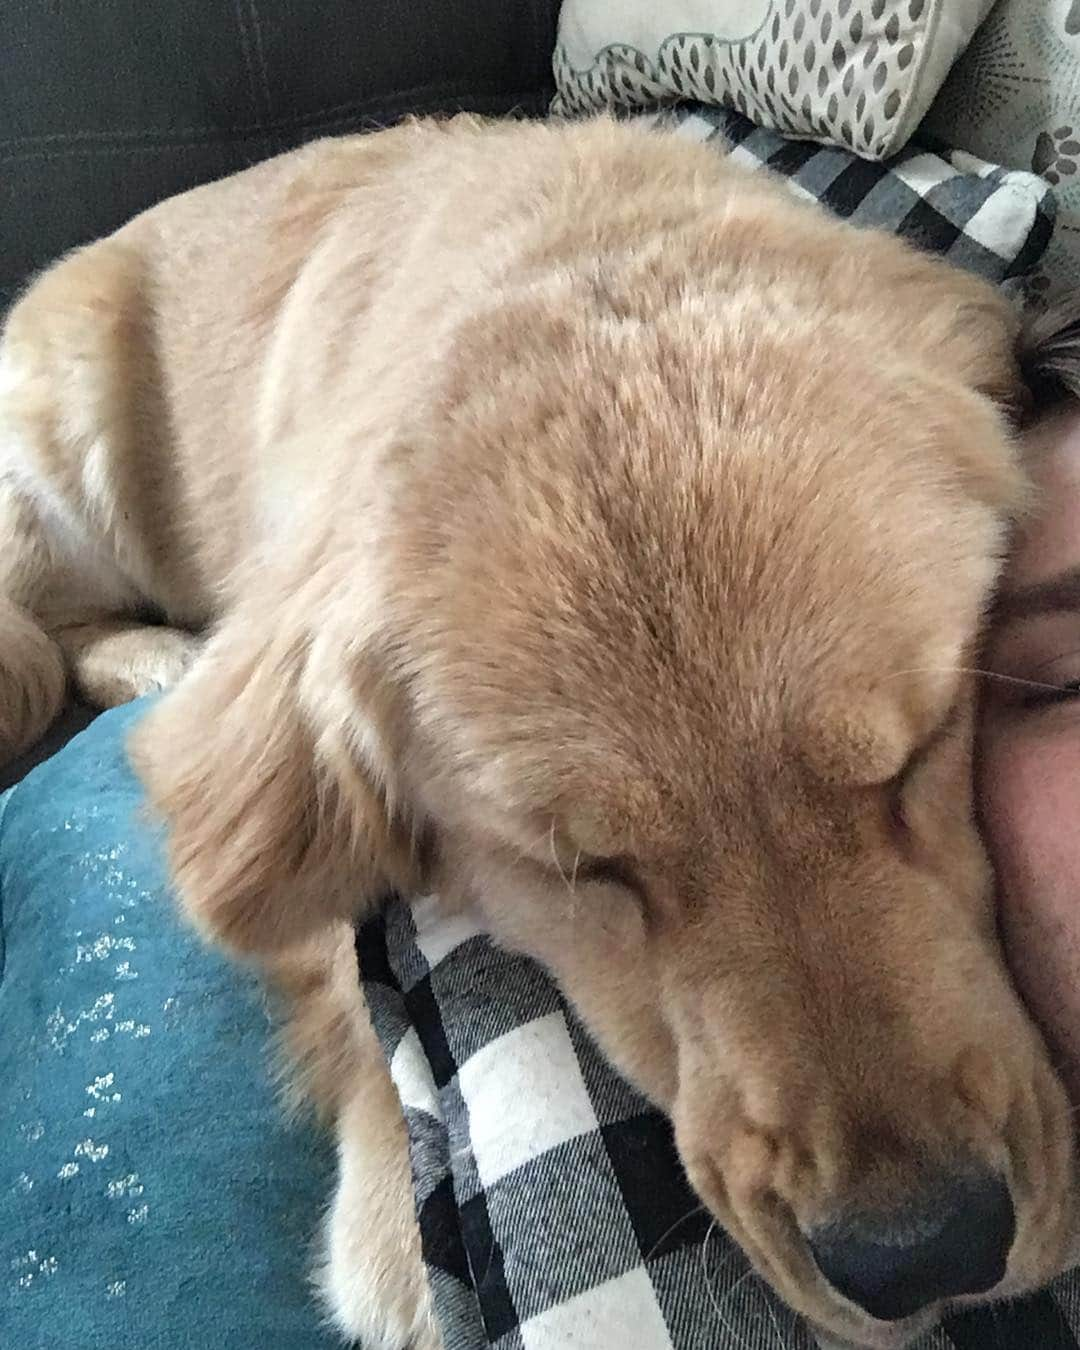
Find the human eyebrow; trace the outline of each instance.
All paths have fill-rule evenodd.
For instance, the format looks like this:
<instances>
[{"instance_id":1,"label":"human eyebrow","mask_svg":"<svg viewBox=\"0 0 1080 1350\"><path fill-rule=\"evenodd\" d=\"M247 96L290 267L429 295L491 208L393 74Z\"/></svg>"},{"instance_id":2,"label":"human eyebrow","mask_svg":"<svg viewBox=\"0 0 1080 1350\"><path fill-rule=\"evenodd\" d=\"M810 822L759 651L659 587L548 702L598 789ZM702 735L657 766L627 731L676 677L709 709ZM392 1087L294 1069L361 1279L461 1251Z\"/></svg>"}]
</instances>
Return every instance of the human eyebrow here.
<instances>
[{"instance_id":1,"label":"human eyebrow","mask_svg":"<svg viewBox=\"0 0 1080 1350\"><path fill-rule=\"evenodd\" d=\"M1044 581L1000 593L993 607L992 621L996 623L1017 621L1048 614L1073 611L1080 611L1080 564Z\"/></svg>"}]
</instances>

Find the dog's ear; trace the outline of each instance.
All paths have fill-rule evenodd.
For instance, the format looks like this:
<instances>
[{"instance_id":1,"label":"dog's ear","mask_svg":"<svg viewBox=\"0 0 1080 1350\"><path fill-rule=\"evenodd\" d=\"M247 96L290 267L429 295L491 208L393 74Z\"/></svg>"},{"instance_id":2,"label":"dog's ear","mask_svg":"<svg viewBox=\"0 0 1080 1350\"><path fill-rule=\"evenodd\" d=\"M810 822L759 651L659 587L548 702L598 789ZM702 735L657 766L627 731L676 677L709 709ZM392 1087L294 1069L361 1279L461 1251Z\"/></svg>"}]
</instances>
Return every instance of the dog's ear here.
<instances>
[{"instance_id":1,"label":"dog's ear","mask_svg":"<svg viewBox=\"0 0 1080 1350\"><path fill-rule=\"evenodd\" d=\"M901 359L914 352L920 365L993 401L1010 418L1017 416L1026 397L1020 359L1022 312L1015 300L981 278L939 258L908 250L897 252L894 241L882 236L866 242L875 252L883 284L867 300L867 312L872 318L886 359Z\"/></svg>"},{"instance_id":2,"label":"dog's ear","mask_svg":"<svg viewBox=\"0 0 1080 1350\"><path fill-rule=\"evenodd\" d=\"M939 350L941 368L958 376L966 385L994 402L1011 422L1022 416L1028 393L1023 380L1020 356L1022 312L1014 301L973 276L958 272L952 279L953 289L952 304L938 302L942 329Z\"/></svg>"},{"instance_id":3,"label":"dog's ear","mask_svg":"<svg viewBox=\"0 0 1080 1350\"><path fill-rule=\"evenodd\" d=\"M973 277L959 277L960 299L948 329L950 358L959 361L961 374L979 392L992 398L1014 421L1022 423L1065 398L1080 399L1080 290L1068 293L1046 308L1022 307L1019 301L985 287Z\"/></svg>"},{"instance_id":4,"label":"dog's ear","mask_svg":"<svg viewBox=\"0 0 1080 1350\"><path fill-rule=\"evenodd\" d=\"M171 875L186 910L201 930L241 954L270 955L317 933L335 920L351 919L390 890L407 888L413 883L413 828L394 805L386 767L376 762L381 740L372 727L358 718L359 693L326 684L330 677L317 642L273 632L264 614L262 624L236 619L228 622L186 678L151 710L132 735L131 757L154 808L165 824Z\"/></svg>"}]
</instances>

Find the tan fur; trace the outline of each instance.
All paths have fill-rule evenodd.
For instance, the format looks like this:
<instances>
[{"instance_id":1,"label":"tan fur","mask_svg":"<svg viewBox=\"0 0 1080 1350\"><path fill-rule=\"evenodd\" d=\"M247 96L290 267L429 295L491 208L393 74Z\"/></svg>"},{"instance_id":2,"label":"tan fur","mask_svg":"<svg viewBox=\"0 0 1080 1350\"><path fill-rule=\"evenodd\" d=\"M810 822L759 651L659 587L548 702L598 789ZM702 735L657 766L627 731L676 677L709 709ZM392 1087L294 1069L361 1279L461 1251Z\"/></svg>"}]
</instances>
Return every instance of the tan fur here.
<instances>
[{"instance_id":1,"label":"tan fur","mask_svg":"<svg viewBox=\"0 0 1080 1350\"><path fill-rule=\"evenodd\" d=\"M410 1165L404 1119L361 994L351 927L335 924L322 935L267 964L266 973L285 1006L282 1071L291 1101L298 1107L310 1101L337 1127L340 1164L338 1187L324 1227L323 1254L316 1271L317 1286L332 1322L347 1338L373 1350L439 1350L441 1342L434 1318L415 1221Z\"/></svg>"},{"instance_id":2,"label":"tan fur","mask_svg":"<svg viewBox=\"0 0 1080 1350\"><path fill-rule=\"evenodd\" d=\"M1021 399L1013 313L989 287L884 237L852 230L701 148L615 126L493 128L464 120L315 145L159 207L47 273L12 312L0 358L0 498L5 605L18 606L20 643L0 653L0 737L19 745L57 699L53 641L151 609L178 630L215 622L209 648L138 729L134 757L167 827L182 903L207 933L266 963L295 1005L294 1038L340 1127L347 1189L364 1177L364 1149L389 1158L395 1192L339 1200L336 1242L353 1243L350 1204L409 1213L400 1126L343 974L341 924L392 888L437 881L479 907L496 936L547 963L619 1067L673 1114L681 1154L701 1195L790 1304L836 1334L868 1346L900 1346L923 1323L877 1324L826 1286L797 1230L848 1207L890 1208L917 1191L928 1169L968 1163L1003 1171L1012 1186L1019 1230L1002 1294L1037 1285L1058 1269L1070 1215L1071 1133L1064 1094L1003 970L970 799L971 657L1011 516L1025 495L1002 410ZM394 1268L387 1245L353 1256L381 1273L341 1322L411 1321L426 1345L415 1253ZM619 858L635 886L589 879L594 858Z\"/></svg>"}]
</instances>

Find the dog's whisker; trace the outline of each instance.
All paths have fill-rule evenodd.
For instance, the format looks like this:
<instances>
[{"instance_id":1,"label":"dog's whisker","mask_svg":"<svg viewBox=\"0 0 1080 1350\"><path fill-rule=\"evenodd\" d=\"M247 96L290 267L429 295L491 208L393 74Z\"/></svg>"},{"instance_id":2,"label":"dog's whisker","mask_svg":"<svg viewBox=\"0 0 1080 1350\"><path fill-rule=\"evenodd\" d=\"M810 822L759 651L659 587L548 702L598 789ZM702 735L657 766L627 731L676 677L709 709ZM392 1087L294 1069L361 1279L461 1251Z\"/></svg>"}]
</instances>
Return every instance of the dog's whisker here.
<instances>
[{"instance_id":1,"label":"dog's whisker","mask_svg":"<svg viewBox=\"0 0 1080 1350\"><path fill-rule=\"evenodd\" d=\"M550 852L556 869L565 884L569 887L569 880L566 875L559 857L556 845L555 837L556 821L554 815L551 820L550 829L548 835Z\"/></svg>"},{"instance_id":2,"label":"dog's whisker","mask_svg":"<svg viewBox=\"0 0 1080 1350\"><path fill-rule=\"evenodd\" d=\"M673 1223L661 1236L646 1255L644 1260L649 1261L663 1244L679 1227L705 1210L705 1205L699 1204L684 1214Z\"/></svg>"},{"instance_id":3,"label":"dog's whisker","mask_svg":"<svg viewBox=\"0 0 1080 1350\"><path fill-rule=\"evenodd\" d=\"M702 1245L701 1253L702 1275L707 1293L717 1318L721 1325L739 1344L744 1344L743 1339L732 1324L728 1320L714 1291L710 1281L707 1266L707 1239Z\"/></svg>"},{"instance_id":4,"label":"dog's whisker","mask_svg":"<svg viewBox=\"0 0 1080 1350\"><path fill-rule=\"evenodd\" d=\"M552 816L549 838L550 851L556 869L568 891L572 900L576 900L576 884L578 867L580 862L581 854L580 849L575 857L572 872L572 877L568 877L560 859L558 855L555 838L556 821ZM575 916L573 904L571 910L571 917Z\"/></svg>"},{"instance_id":5,"label":"dog's whisker","mask_svg":"<svg viewBox=\"0 0 1080 1350\"><path fill-rule=\"evenodd\" d=\"M1062 689L1060 685L1016 676L1012 676L978 667L948 666L929 666L901 669L883 677L883 682L911 675L924 674L960 674L971 675L1007 684L1046 692L1057 693Z\"/></svg>"},{"instance_id":6,"label":"dog's whisker","mask_svg":"<svg viewBox=\"0 0 1080 1350\"><path fill-rule=\"evenodd\" d=\"M729 1321L722 1309L725 1304L733 1303L738 1292L744 1286L756 1279L756 1271L748 1270L735 1281L724 1294L722 1299L713 1301L714 1308L725 1327L733 1336L737 1336L741 1344L748 1345L747 1337L739 1335L731 1321Z\"/></svg>"},{"instance_id":7,"label":"dog's whisker","mask_svg":"<svg viewBox=\"0 0 1080 1350\"><path fill-rule=\"evenodd\" d=\"M577 894L576 890L578 870L581 858L580 848L575 854L569 886L570 900L570 923L576 923L578 913Z\"/></svg>"},{"instance_id":8,"label":"dog's whisker","mask_svg":"<svg viewBox=\"0 0 1080 1350\"><path fill-rule=\"evenodd\" d=\"M701 1256L702 1276L708 1296L718 1320L725 1331L732 1339L734 1344L749 1348L749 1342L729 1320L723 1310L721 1301L717 1297L709 1276L708 1261L709 1242L718 1225L714 1218L707 1231L701 1245ZM726 1293L723 1301L727 1302L735 1292L749 1279L753 1277L754 1273L752 1267L739 1277ZM737 1250L733 1248L721 1263L720 1270L730 1261Z\"/></svg>"},{"instance_id":9,"label":"dog's whisker","mask_svg":"<svg viewBox=\"0 0 1080 1350\"><path fill-rule=\"evenodd\" d=\"M718 1276L722 1273L734 1262L739 1258L746 1259L741 1249L729 1238L727 1248L715 1267L714 1275ZM719 1229L719 1221L713 1218L703 1240L703 1245L708 1245L714 1235Z\"/></svg>"},{"instance_id":10,"label":"dog's whisker","mask_svg":"<svg viewBox=\"0 0 1080 1350\"><path fill-rule=\"evenodd\" d=\"M515 847L512 852L513 861L515 864L528 859L532 858L536 850L548 837L547 830L538 839L529 844L522 844Z\"/></svg>"},{"instance_id":11,"label":"dog's whisker","mask_svg":"<svg viewBox=\"0 0 1080 1350\"><path fill-rule=\"evenodd\" d=\"M762 1289L765 1305L777 1342L778 1350L785 1350L785 1340L773 1306L773 1301L768 1287L763 1285Z\"/></svg>"},{"instance_id":12,"label":"dog's whisker","mask_svg":"<svg viewBox=\"0 0 1080 1350\"><path fill-rule=\"evenodd\" d=\"M526 860L535 863L539 860L534 856L543 844L547 843L549 848L553 847L551 840L554 829L555 821L553 817L551 827L543 832L530 843L520 845L514 851L514 861L519 862Z\"/></svg>"}]
</instances>

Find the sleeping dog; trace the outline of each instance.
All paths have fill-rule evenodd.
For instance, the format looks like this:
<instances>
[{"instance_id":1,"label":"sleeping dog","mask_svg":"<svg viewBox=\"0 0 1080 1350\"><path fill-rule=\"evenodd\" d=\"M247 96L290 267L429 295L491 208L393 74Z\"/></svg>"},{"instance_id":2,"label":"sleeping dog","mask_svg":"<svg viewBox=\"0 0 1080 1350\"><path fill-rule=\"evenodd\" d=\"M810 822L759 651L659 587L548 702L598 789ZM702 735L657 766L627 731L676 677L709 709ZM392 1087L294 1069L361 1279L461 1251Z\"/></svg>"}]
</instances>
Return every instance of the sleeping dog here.
<instances>
[{"instance_id":1,"label":"sleeping dog","mask_svg":"<svg viewBox=\"0 0 1080 1350\"><path fill-rule=\"evenodd\" d=\"M323 1280L341 1327L376 1347L437 1346L422 1276L400 1112L360 1004L349 936L358 908L424 884L473 899L495 938L544 962L621 1071L670 1114L691 1183L777 1291L817 1326L863 1347L899 1347L951 1306L1030 1290L1059 1270L1071 1226L1072 1137L1067 1100L1003 966L971 799L972 661L1011 519L1026 497L1009 418L1023 394L1015 313L991 287L886 237L854 230L706 149L602 121L580 126L487 125L461 118L317 144L162 204L45 273L10 313L0 356L0 745L13 754L42 731L71 685L100 705L171 685L137 730L132 754L168 831L171 869L183 907L209 936L263 966L289 999L292 1045L305 1083L336 1122L343 1158Z\"/></svg>"}]
</instances>

